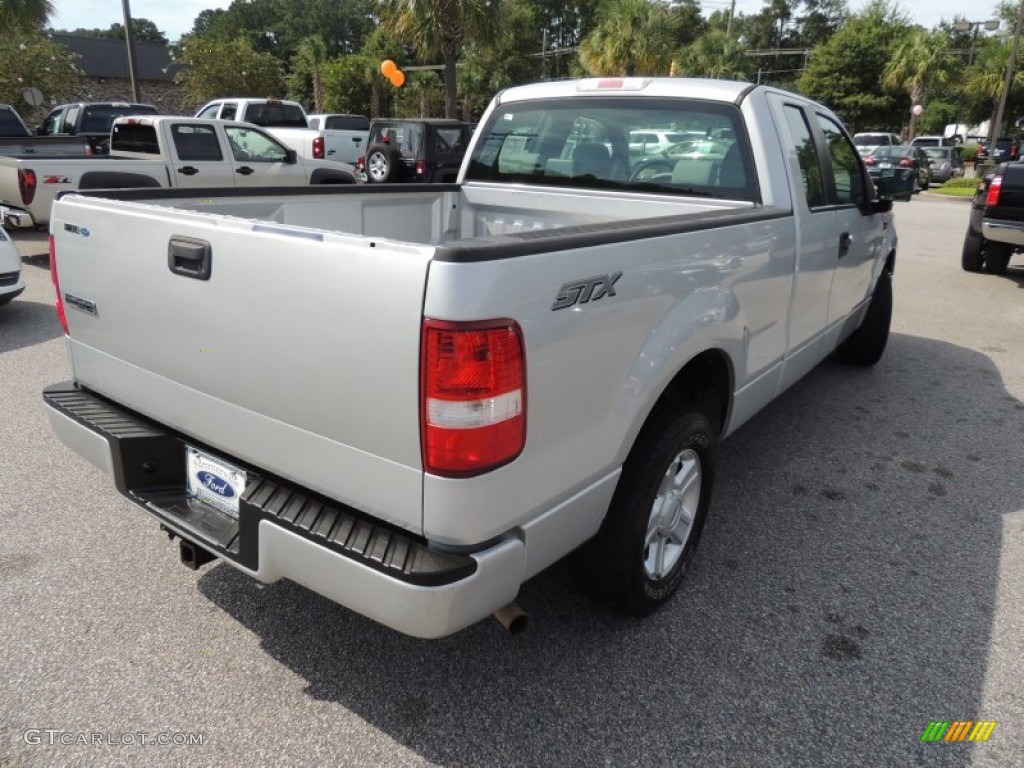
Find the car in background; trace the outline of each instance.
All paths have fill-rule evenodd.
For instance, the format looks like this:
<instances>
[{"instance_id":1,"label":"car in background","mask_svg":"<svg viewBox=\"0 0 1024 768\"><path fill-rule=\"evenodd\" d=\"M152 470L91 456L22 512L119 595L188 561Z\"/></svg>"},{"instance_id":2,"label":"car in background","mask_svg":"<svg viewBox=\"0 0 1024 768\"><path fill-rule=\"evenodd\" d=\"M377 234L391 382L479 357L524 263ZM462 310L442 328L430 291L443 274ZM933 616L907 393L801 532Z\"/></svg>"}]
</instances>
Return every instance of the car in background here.
<instances>
[{"instance_id":1,"label":"car in background","mask_svg":"<svg viewBox=\"0 0 1024 768\"><path fill-rule=\"evenodd\" d=\"M682 131L633 130L629 134L629 152L631 156L640 155L653 155L664 151L673 145L695 138L703 138L704 134L693 134Z\"/></svg>"},{"instance_id":2,"label":"car in background","mask_svg":"<svg viewBox=\"0 0 1024 768\"><path fill-rule=\"evenodd\" d=\"M905 145L896 146L879 146L863 159L873 181L894 179L893 194L894 198L909 201L915 192L927 189L931 182L931 165L923 149Z\"/></svg>"},{"instance_id":3,"label":"car in background","mask_svg":"<svg viewBox=\"0 0 1024 768\"><path fill-rule=\"evenodd\" d=\"M931 183L944 183L950 179L963 176L965 171L964 164L958 149L954 147L925 147L924 152L928 158L931 169Z\"/></svg>"},{"instance_id":4,"label":"car in background","mask_svg":"<svg viewBox=\"0 0 1024 768\"><path fill-rule=\"evenodd\" d=\"M1013 137L1001 137L996 140L995 150L993 152L987 143L979 145L976 155L976 163L999 163L1007 161L1014 161L1020 159L1020 140Z\"/></svg>"},{"instance_id":5,"label":"car in background","mask_svg":"<svg viewBox=\"0 0 1024 768\"><path fill-rule=\"evenodd\" d=\"M880 146L891 146L898 145L902 143L899 136L893 133L879 132L863 132L854 134L853 141L859 153L863 156L870 154L874 149Z\"/></svg>"},{"instance_id":6,"label":"car in background","mask_svg":"<svg viewBox=\"0 0 1024 768\"><path fill-rule=\"evenodd\" d=\"M0 137L24 138L33 135L13 106L6 104L0 104Z\"/></svg>"},{"instance_id":7,"label":"car in background","mask_svg":"<svg viewBox=\"0 0 1024 768\"><path fill-rule=\"evenodd\" d=\"M475 129L475 124L452 119L430 118L400 119L383 118L371 121L366 154L358 160L358 169L364 174L368 183L418 182L425 183L447 183L456 181L462 161Z\"/></svg>"},{"instance_id":8,"label":"car in background","mask_svg":"<svg viewBox=\"0 0 1024 768\"><path fill-rule=\"evenodd\" d=\"M357 114L307 114L309 128L321 131L324 141L324 158L356 165L359 158L365 154L370 123L366 116Z\"/></svg>"},{"instance_id":9,"label":"car in background","mask_svg":"<svg viewBox=\"0 0 1024 768\"><path fill-rule=\"evenodd\" d=\"M4 229L0 226L0 306L5 306L25 290L25 283L21 276L21 258L20 254ZM3 219L4 209L0 207L0 220Z\"/></svg>"},{"instance_id":10,"label":"car in background","mask_svg":"<svg viewBox=\"0 0 1024 768\"><path fill-rule=\"evenodd\" d=\"M916 136L909 142L910 146L925 148L928 147L950 147L954 146L954 139L945 137L946 136L930 135Z\"/></svg>"}]
</instances>

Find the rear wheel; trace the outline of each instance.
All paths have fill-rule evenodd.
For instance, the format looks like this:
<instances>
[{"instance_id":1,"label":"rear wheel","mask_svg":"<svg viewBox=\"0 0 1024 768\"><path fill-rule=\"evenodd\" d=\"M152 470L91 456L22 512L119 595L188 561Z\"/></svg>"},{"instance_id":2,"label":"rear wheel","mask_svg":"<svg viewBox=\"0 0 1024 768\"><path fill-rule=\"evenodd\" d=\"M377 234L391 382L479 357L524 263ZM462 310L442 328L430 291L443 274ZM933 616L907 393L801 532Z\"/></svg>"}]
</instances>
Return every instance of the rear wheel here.
<instances>
[{"instance_id":1,"label":"rear wheel","mask_svg":"<svg viewBox=\"0 0 1024 768\"><path fill-rule=\"evenodd\" d=\"M962 252L962 268L966 271L973 272L977 272L981 271L984 260L984 255L981 248L983 244L981 235L970 231L968 231L965 237Z\"/></svg>"},{"instance_id":2,"label":"rear wheel","mask_svg":"<svg viewBox=\"0 0 1024 768\"><path fill-rule=\"evenodd\" d=\"M878 362L886 347L890 329L892 310L892 278L889 272L883 270L876 284L875 290L862 323L836 350L838 358L844 363L861 366L871 366Z\"/></svg>"},{"instance_id":3,"label":"rear wheel","mask_svg":"<svg viewBox=\"0 0 1024 768\"><path fill-rule=\"evenodd\" d=\"M384 183L398 181L400 158L397 150L384 144L375 144L368 149L365 161L367 181L373 183Z\"/></svg>"},{"instance_id":4,"label":"rear wheel","mask_svg":"<svg viewBox=\"0 0 1024 768\"><path fill-rule=\"evenodd\" d=\"M988 240L985 244L984 255L984 271L989 274L994 274L999 275L1004 274L1007 270L1012 253L1012 247L1002 243L994 243Z\"/></svg>"},{"instance_id":5,"label":"rear wheel","mask_svg":"<svg viewBox=\"0 0 1024 768\"><path fill-rule=\"evenodd\" d=\"M677 589L691 561L707 515L714 477L714 431L708 416L692 407L669 406L650 420L626 462L608 513L599 533L572 556L571 567L574 580L583 592L612 608L637 616L648 615L669 600Z\"/></svg>"}]
</instances>

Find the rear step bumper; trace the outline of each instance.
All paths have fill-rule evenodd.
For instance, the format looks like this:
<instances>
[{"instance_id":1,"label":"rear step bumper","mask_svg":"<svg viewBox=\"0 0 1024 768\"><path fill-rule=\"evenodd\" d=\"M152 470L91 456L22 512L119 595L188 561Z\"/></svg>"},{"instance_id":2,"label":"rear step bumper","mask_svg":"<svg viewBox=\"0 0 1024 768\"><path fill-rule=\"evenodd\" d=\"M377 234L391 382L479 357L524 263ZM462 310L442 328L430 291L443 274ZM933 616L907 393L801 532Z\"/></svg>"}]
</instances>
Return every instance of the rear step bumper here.
<instances>
[{"instance_id":1,"label":"rear step bumper","mask_svg":"<svg viewBox=\"0 0 1024 768\"><path fill-rule=\"evenodd\" d=\"M43 395L52 428L64 443L112 477L119 492L158 519L165 528L267 584L286 577L336 602L406 634L427 638L446 636L485 617L514 600L523 578L525 551L520 539L504 539L472 555L436 551L418 538L286 482L271 477L228 456L210 451L246 470L247 485L239 500L238 520L186 493L185 438L89 391L66 382L45 388Z\"/></svg>"}]
</instances>

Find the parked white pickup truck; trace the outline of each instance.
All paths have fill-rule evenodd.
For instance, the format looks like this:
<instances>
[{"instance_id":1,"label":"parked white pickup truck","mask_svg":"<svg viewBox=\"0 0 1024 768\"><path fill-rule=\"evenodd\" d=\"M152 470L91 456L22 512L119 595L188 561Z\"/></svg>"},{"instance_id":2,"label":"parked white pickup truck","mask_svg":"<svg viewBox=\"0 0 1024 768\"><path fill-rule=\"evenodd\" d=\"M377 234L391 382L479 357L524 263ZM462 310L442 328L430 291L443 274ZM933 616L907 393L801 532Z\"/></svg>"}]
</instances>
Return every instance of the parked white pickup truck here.
<instances>
[{"instance_id":1,"label":"parked white pickup truck","mask_svg":"<svg viewBox=\"0 0 1024 768\"><path fill-rule=\"evenodd\" d=\"M275 138L249 124L166 116L117 118L113 123L109 155L89 157L0 157L0 204L7 209L6 222L12 226L39 227L48 223L52 202L59 192L77 189L161 187L189 188L286 186L354 183L354 167L337 163L301 158Z\"/></svg>"},{"instance_id":2,"label":"parked white pickup truck","mask_svg":"<svg viewBox=\"0 0 1024 768\"><path fill-rule=\"evenodd\" d=\"M321 131L324 139L325 158L355 165L366 150L370 124L367 116L351 114L311 114L307 116L310 128Z\"/></svg>"},{"instance_id":3,"label":"parked white pickup truck","mask_svg":"<svg viewBox=\"0 0 1024 768\"><path fill-rule=\"evenodd\" d=\"M716 445L834 350L847 362L869 366L881 357L888 337L896 240L890 217L892 199L879 199L846 129L828 109L788 92L735 82L676 79L608 78L510 88L496 96L483 117L456 183L278 191L264 196L134 190L62 195L53 206L51 266L75 381L48 387L43 398L59 439L111 475L118 490L179 538L183 561L194 568L216 557L267 584L286 577L403 633L442 637L497 611L508 618L522 583L568 554L580 587L617 610L646 615L670 599L691 560L711 501ZM656 155L630 153L630 132L670 126L723 139Z\"/></svg>"},{"instance_id":4,"label":"parked white pickup truck","mask_svg":"<svg viewBox=\"0 0 1024 768\"><path fill-rule=\"evenodd\" d=\"M209 102L197 111L196 117L247 122L261 127L295 150L300 157L321 160L344 160L330 156L323 131L311 128L304 110L299 103L277 99L247 98L225 98Z\"/></svg>"}]
</instances>

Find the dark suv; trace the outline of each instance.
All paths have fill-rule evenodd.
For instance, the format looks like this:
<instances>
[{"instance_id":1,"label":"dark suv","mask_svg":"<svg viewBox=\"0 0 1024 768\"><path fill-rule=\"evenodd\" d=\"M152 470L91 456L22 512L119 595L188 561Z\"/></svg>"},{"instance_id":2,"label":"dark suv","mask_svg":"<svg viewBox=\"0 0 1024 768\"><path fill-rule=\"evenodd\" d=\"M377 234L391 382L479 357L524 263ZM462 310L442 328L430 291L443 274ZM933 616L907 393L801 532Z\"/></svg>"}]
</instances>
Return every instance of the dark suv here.
<instances>
[{"instance_id":1,"label":"dark suv","mask_svg":"<svg viewBox=\"0 0 1024 768\"><path fill-rule=\"evenodd\" d=\"M990 162L997 163L1008 161L1014 161L1020 159L1020 142L1017 138L1009 137L1001 137L996 140L995 152L991 154L987 144L979 145L976 155L976 163Z\"/></svg>"},{"instance_id":2,"label":"dark suv","mask_svg":"<svg viewBox=\"0 0 1024 768\"><path fill-rule=\"evenodd\" d=\"M476 124L446 119L417 118L413 119L374 119L370 125L366 154L357 162L368 183L409 182L440 183L455 181L467 147Z\"/></svg>"}]
</instances>

